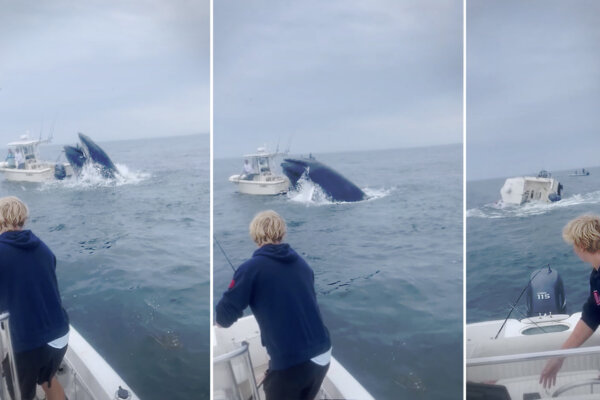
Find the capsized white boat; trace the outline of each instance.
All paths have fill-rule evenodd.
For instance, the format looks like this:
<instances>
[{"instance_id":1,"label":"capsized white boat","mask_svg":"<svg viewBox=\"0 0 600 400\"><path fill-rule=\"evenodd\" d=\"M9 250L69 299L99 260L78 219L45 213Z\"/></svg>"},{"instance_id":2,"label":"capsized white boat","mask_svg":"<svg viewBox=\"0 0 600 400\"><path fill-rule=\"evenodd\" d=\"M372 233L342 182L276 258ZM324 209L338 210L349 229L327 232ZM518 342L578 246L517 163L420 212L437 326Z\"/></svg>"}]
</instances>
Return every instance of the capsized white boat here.
<instances>
[{"instance_id":1,"label":"capsized white boat","mask_svg":"<svg viewBox=\"0 0 600 400\"><path fill-rule=\"evenodd\" d=\"M261 344L260 331L254 316L247 316L239 320L229 328L222 328L215 325L212 330L213 356L213 400L246 400L250 398L257 400L265 399L262 382L269 360L266 350ZM369 400L374 399L355 378L332 356L329 369L316 399L352 399Z\"/></svg>"},{"instance_id":2,"label":"capsized white boat","mask_svg":"<svg viewBox=\"0 0 600 400\"><path fill-rule=\"evenodd\" d=\"M60 368L56 376L63 387L68 400L139 400L138 397L124 381L82 336L72 327L72 326L70 327L68 348ZM8 355L12 354L12 349L8 332L9 317L8 313L1 313L0 318L0 356L2 360ZM0 400L11 400L6 379L6 374L1 370L0 381ZM44 391L38 386L36 400L44 400ZM20 395L16 392L14 400L20 400ZM14 365L10 366L14 371Z\"/></svg>"},{"instance_id":3,"label":"capsized white boat","mask_svg":"<svg viewBox=\"0 0 600 400\"><path fill-rule=\"evenodd\" d=\"M260 147L256 153L244 155L244 159L248 162L249 170L235 175L230 176L228 180L237 186L237 190L241 193L255 195L274 195L286 193L289 189L290 184L289 180L285 175L274 173L274 159L281 154L277 152L273 153L268 152L264 147Z\"/></svg>"},{"instance_id":4,"label":"capsized white boat","mask_svg":"<svg viewBox=\"0 0 600 400\"><path fill-rule=\"evenodd\" d=\"M72 175L73 171L71 166L68 162L62 163L39 160L38 146L44 143L49 143L51 139L30 139L28 135L22 135L20 140L8 143L8 153L4 162L0 162L0 171L8 181L27 182L36 182L38 183L56 179L62 179Z\"/></svg>"},{"instance_id":5,"label":"capsized white boat","mask_svg":"<svg viewBox=\"0 0 600 400\"><path fill-rule=\"evenodd\" d=\"M530 176L516 177L507 179L500 191L503 204L521 205L530 202L543 202L547 203L559 201L561 197L563 186L546 171L542 170L536 177Z\"/></svg>"},{"instance_id":6,"label":"capsized white boat","mask_svg":"<svg viewBox=\"0 0 600 400\"><path fill-rule=\"evenodd\" d=\"M489 321L467 324L466 329L466 365L467 399L528 400L547 398L579 399L600 399L600 331L595 332L581 348L563 350L559 350L582 316L580 312L570 315L564 314L566 305L562 283L555 270L540 270L540 276L532 277L527 291L528 309L526 318ZM556 357L565 357L565 361L557 376L556 385L550 388L544 388L539 382L541 373L547 361ZM535 278L542 278L539 282Z\"/></svg>"}]
</instances>

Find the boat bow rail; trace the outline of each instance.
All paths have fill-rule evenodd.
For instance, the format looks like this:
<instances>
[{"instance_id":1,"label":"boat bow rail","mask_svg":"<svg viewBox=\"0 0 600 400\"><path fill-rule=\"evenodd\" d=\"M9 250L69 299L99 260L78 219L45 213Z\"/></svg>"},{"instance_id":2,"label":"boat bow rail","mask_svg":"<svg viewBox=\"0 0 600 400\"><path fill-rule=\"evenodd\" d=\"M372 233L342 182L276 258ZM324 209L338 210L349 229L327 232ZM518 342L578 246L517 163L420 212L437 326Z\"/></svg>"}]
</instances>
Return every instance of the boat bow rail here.
<instances>
[{"instance_id":1,"label":"boat bow rail","mask_svg":"<svg viewBox=\"0 0 600 400\"><path fill-rule=\"evenodd\" d=\"M227 353L214 357L213 362L214 367L213 374L215 378L215 383L213 391L213 396L214 400L245 400L250 398L258 400L261 399L255 377L251 359L249 353L249 344L246 342L242 342L241 346Z\"/></svg>"},{"instance_id":2,"label":"boat bow rail","mask_svg":"<svg viewBox=\"0 0 600 400\"><path fill-rule=\"evenodd\" d=\"M16 367L14 359L14 353L9 332L9 313L5 312L0 314L0 396L0 400L11 399L9 391L9 385L14 389L14 396L13 400L21 400L21 395L19 385L17 384L18 380ZM5 364L4 360L8 361Z\"/></svg>"}]
</instances>

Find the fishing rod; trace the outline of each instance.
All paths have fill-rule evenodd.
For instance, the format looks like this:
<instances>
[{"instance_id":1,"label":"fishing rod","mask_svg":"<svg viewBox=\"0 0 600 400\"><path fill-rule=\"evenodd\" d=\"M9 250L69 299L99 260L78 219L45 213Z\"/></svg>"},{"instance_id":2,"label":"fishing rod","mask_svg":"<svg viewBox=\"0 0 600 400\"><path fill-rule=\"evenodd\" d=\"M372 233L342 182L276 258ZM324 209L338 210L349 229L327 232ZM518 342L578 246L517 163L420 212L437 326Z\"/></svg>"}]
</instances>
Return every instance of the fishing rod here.
<instances>
[{"instance_id":1,"label":"fishing rod","mask_svg":"<svg viewBox=\"0 0 600 400\"><path fill-rule=\"evenodd\" d=\"M228 262L232 269L233 269L234 273L236 272L236 269L228 257L226 253L221 245L217 239L215 235L213 235L213 238L215 242L221 251L225 258Z\"/></svg>"},{"instance_id":2,"label":"fishing rod","mask_svg":"<svg viewBox=\"0 0 600 400\"><path fill-rule=\"evenodd\" d=\"M513 304L506 318L502 324L494 339L497 339L500 333L504 327L510 316L517 305L520 299L527 289L529 285L532 281L542 270L543 269L540 269L530 278L528 282L525 286L515 302ZM550 272L550 266L548 263L548 269Z\"/></svg>"}]
</instances>

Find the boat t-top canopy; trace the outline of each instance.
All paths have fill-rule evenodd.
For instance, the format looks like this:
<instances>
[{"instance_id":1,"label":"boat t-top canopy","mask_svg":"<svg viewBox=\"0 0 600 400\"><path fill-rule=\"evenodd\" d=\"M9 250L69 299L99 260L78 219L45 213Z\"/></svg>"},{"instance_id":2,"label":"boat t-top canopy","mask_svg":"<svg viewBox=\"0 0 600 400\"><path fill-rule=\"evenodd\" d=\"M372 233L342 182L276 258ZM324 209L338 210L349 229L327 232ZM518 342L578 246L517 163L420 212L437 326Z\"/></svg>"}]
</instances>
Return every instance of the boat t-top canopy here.
<instances>
[{"instance_id":1,"label":"boat t-top canopy","mask_svg":"<svg viewBox=\"0 0 600 400\"><path fill-rule=\"evenodd\" d=\"M259 147L261 148L258 148L256 153L254 153L243 155L244 158L265 158L263 157L269 158L273 158L283 153L280 153L276 152L272 153L267 151L264 147Z\"/></svg>"},{"instance_id":2,"label":"boat t-top canopy","mask_svg":"<svg viewBox=\"0 0 600 400\"><path fill-rule=\"evenodd\" d=\"M30 139L28 135L27 134L20 136L20 140L11 142L6 145L9 147L21 147L25 146L38 145L42 143L46 143L50 142L51 138L45 139Z\"/></svg>"}]
</instances>

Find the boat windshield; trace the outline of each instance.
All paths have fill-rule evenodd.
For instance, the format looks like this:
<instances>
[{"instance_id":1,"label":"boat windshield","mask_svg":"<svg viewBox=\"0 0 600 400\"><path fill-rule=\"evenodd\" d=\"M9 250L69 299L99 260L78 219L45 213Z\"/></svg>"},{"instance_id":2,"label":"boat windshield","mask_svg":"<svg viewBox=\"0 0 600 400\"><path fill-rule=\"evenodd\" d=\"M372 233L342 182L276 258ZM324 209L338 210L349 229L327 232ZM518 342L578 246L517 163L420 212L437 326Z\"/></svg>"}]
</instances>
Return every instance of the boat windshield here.
<instances>
[{"instance_id":1,"label":"boat windshield","mask_svg":"<svg viewBox=\"0 0 600 400\"><path fill-rule=\"evenodd\" d=\"M271 171L270 166L270 162L269 157L258 157L256 158L255 159L256 165L256 169L259 173L263 174L270 173Z\"/></svg>"},{"instance_id":2,"label":"boat windshield","mask_svg":"<svg viewBox=\"0 0 600 400\"><path fill-rule=\"evenodd\" d=\"M37 147L36 143L28 143L26 144L17 144L9 147L9 154L11 153L15 155L19 154L26 160L37 160Z\"/></svg>"},{"instance_id":3,"label":"boat windshield","mask_svg":"<svg viewBox=\"0 0 600 400\"><path fill-rule=\"evenodd\" d=\"M473 359L467 360L467 398L524 399L558 398L569 399L597 399L600 395L600 346L592 347L501 356ZM564 362L556 378L556 384L549 388L544 388L539 382L541 373L548 361L557 358L564 358Z\"/></svg>"}]
</instances>

